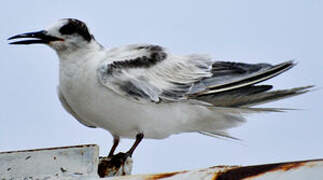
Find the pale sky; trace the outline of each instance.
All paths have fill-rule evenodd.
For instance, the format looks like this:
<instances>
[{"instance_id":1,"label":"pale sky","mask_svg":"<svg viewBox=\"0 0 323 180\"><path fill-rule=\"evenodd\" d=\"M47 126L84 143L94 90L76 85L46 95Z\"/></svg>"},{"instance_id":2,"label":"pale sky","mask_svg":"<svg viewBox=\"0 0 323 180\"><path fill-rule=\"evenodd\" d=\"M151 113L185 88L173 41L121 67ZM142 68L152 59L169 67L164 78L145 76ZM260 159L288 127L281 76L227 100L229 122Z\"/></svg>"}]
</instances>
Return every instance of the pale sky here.
<instances>
[{"instance_id":1,"label":"pale sky","mask_svg":"<svg viewBox=\"0 0 323 180\"><path fill-rule=\"evenodd\" d=\"M101 154L107 154L112 144L112 138L109 132L99 129L90 129L80 124L62 108L56 94L56 89L58 82L58 58L54 51L43 45L23 46L9 46L6 39L14 34L39 30L61 18L71 17L85 21L97 40L106 47L114 47L134 43L155 43L165 47L174 54L188 54L195 53L210 54L217 60L239 61L254 63L266 62L275 64L294 58L298 63L296 67L270 81L277 88L288 88L314 84L318 89L307 94L264 105L264 107L278 107L304 109L282 113L256 114L248 117L248 122L240 127L231 130L232 135L244 140L239 142L217 139L194 133L175 135L163 140L144 140L134 154L134 173L148 173L200 168L218 165L244 165L310 159L323 158L322 130L323 126L323 22L323 1L318 0L262 1L237 1L233 0L221 1L210 0L200 1L189 0L137 1L67 1L59 0L17 1L1 1L0 12L0 49L1 55L0 66L1 98L0 107L0 151L18 150L84 144L100 144ZM133 140L123 140L117 151L126 151L132 145Z\"/></svg>"}]
</instances>

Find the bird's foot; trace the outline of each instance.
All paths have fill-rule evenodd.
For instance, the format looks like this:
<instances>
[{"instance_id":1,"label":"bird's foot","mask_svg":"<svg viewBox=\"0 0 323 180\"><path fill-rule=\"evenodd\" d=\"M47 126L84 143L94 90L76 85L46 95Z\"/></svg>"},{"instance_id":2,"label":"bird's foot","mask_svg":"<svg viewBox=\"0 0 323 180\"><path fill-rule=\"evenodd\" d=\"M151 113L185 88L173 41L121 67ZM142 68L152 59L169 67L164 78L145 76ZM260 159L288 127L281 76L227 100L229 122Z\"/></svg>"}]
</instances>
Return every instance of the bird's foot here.
<instances>
[{"instance_id":1,"label":"bird's foot","mask_svg":"<svg viewBox=\"0 0 323 180\"><path fill-rule=\"evenodd\" d=\"M133 161L130 153L124 153L120 152L118 154L106 157L100 157L98 169L98 173L100 177L122 176L123 176L131 174Z\"/></svg>"}]
</instances>

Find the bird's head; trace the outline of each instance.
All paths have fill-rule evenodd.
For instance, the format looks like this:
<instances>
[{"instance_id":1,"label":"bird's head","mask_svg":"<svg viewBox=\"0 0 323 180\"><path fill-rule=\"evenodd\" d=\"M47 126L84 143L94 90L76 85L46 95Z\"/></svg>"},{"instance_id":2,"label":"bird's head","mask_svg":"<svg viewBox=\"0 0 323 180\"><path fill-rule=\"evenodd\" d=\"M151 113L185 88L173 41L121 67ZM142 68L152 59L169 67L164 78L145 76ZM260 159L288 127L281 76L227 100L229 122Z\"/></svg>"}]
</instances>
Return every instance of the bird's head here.
<instances>
[{"instance_id":1,"label":"bird's head","mask_svg":"<svg viewBox=\"0 0 323 180\"><path fill-rule=\"evenodd\" d=\"M74 19L68 18L70 19L62 19L55 23L56 24L51 25L43 30L39 31L20 34L11 37L7 40L20 39L24 38L24 40L11 42L10 44L20 45L39 44L44 44L48 45L52 48L58 52L61 51L72 51L81 48L85 47L89 44L94 40L93 36L90 33L86 25L81 20Z\"/></svg>"}]
</instances>

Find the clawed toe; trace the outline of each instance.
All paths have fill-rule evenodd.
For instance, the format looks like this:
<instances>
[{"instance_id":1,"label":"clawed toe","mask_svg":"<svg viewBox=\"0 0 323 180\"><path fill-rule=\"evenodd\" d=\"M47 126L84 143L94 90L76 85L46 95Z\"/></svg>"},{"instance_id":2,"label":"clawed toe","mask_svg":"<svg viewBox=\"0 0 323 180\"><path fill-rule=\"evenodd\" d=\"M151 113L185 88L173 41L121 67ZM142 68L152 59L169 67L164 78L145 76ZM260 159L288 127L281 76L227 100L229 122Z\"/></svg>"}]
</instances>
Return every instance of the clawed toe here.
<instances>
[{"instance_id":1,"label":"clawed toe","mask_svg":"<svg viewBox=\"0 0 323 180\"><path fill-rule=\"evenodd\" d=\"M121 152L115 155L111 155L107 157L102 157L100 160L98 168L98 173L100 177L122 176L123 176L132 174L131 173L132 167L133 160L132 162L131 154L127 152L128 153L123 153Z\"/></svg>"}]
</instances>

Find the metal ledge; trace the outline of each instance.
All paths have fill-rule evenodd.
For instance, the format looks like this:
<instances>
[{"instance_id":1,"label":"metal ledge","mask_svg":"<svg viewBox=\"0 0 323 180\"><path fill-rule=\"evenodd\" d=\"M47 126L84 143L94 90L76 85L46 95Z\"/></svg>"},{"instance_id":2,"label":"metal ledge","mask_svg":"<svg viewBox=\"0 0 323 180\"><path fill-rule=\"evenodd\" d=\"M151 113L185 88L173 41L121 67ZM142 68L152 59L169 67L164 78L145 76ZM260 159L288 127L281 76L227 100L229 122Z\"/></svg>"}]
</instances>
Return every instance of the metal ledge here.
<instances>
[{"instance_id":1,"label":"metal ledge","mask_svg":"<svg viewBox=\"0 0 323 180\"><path fill-rule=\"evenodd\" d=\"M241 180L245 179L252 180L317 180L323 180L323 159L301 161L249 166L216 166L202 169L163 173L157 174L124 176L120 177L100 178L97 174L99 159L99 147L96 145L82 145L75 146L52 148L19 151L5 152L0 153L0 180L33 180L37 179L42 180L52 180L56 179L69 180L96 180L100 179L109 180L155 180L159 179L168 180L178 180L182 179L191 180Z\"/></svg>"}]
</instances>

